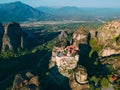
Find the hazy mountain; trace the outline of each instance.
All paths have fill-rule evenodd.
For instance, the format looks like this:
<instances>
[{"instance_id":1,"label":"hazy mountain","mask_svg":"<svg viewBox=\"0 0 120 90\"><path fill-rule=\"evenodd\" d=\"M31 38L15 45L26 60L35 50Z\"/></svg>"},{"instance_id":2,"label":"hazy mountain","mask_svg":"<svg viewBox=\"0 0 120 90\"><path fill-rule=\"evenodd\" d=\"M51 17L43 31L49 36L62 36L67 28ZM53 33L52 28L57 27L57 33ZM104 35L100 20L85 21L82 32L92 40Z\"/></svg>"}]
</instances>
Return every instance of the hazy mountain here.
<instances>
[{"instance_id":1,"label":"hazy mountain","mask_svg":"<svg viewBox=\"0 0 120 90\"><path fill-rule=\"evenodd\" d=\"M65 19L78 20L94 20L92 19L97 20L101 19L104 20L119 19L120 15L120 9L118 8L87 8L73 7L68 6L59 8L47 7L38 7L37 9L44 12L55 15L61 17Z\"/></svg>"},{"instance_id":2,"label":"hazy mountain","mask_svg":"<svg viewBox=\"0 0 120 90\"><path fill-rule=\"evenodd\" d=\"M36 20L46 20L55 19L50 15L48 14L38 10L32 7L21 2L17 1L17 2L2 4L0 4L0 20L1 22L16 21L21 21Z\"/></svg>"}]
</instances>

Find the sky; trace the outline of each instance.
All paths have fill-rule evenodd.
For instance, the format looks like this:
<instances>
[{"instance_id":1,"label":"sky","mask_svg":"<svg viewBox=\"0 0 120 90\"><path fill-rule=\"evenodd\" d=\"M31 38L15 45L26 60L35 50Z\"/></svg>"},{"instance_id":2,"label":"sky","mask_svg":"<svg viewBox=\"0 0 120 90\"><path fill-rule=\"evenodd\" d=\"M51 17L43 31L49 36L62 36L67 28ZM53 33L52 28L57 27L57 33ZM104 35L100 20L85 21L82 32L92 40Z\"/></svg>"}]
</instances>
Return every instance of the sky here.
<instances>
[{"instance_id":1,"label":"sky","mask_svg":"<svg viewBox=\"0 0 120 90\"><path fill-rule=\"evenodd\" d=\"M19 0L20 1L24 3L29 4L29 5L34 7L45 6L50 6L55 7L53 6L57 7L58 5L58 7L65 6L70 6L85 7L96 7L100 8L98 7L104 8L108 7L113 8L120 8L120 0ZM18 0L0 0L0 4L4 3L8 3L18 1Z\"/></svg>"}]
</instances>

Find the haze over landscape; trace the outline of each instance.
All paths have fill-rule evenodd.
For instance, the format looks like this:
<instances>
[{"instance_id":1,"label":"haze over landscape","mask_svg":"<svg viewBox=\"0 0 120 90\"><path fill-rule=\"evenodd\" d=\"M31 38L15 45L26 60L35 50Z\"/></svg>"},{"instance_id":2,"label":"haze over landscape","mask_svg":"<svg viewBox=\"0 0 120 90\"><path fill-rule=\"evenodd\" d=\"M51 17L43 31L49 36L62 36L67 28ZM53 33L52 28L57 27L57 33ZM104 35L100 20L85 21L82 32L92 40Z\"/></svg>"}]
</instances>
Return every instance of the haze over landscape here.
<instances>
[{"instance_id":1,"label":"haze over landscape","mask_svg":"<svg viewBox=\"0 0 120 90\"><path fill-rule=\"evenodd\" d=\"M95 1L88 1L90 2L88 6L87 4L89 3L86 1L85 2L77 1L76 5L72 0L70 1L72 2L68 1L63 1L62 3L56 2L54 0L51 2L52 1L47 1L51 3L48 3L46 2L45 4L49 4L44 6L44 5L43 1L39 2L37 1L34 2L32 1L27 2L23 0L23 2L18 1L14 2L12 2L5 0L7 1L4 1L4 4L0 4L0 21L4 23L5 22L14 21L18 22L33 21L62 21L66 20L81 21L99 21L103 22L111 20L119 19L120 17L120 11L118 7L117 9L117 5L118 3L112 1L111 2L107 2L107 1L103 3L103 1L99 1L95 3L94 5ZM77 3L79 4L79 3L83 5L77 5ZM34 3L38 5L34 6ZM105 5L107 8L104 7L104 3ZM63 6L60 5L62 4L63 2ZM2 3L3 1L0 1ZM112 2L112 4L108 4L111 3ZM42 3L43 5L41 5ZM56 4L60 4L58 5ZM45 2L46 0L44 1ZM28 4L25 4L26 3ZM52 4L54 5L51 5ZM95 5L97 6L94 6ZM35 7L32 7L33 6ZM9 18L10 17L12 18Z\"/></svg>"},{"instance_id":2,"label":"haze over landscape","mask_svg":"<svg viewBox=\"0 0 120 90\"><path fill-rule=\"evenodd\" d=\"M47 6L59 6L57 7L62 6L70 6L85 7L96 7L107 8L105 7L114 8L120 8L120 1L118 0L96 0L98 1L94 0L19 0L20 1L29 5L34 6L32 7ZM1 5L3 3L8 3L18 1L18 0L0 0Z\"/></svg>"},{"instance_id":3,"label":"haze over landscape","mask_svg":"<svg viewBox=\"0 0 120 90\"><path fill-rule=\"evenodd\" d=\"M120 0L18 0L0 0L0 90L120 90Z\"/></svg>"}]
</instances>

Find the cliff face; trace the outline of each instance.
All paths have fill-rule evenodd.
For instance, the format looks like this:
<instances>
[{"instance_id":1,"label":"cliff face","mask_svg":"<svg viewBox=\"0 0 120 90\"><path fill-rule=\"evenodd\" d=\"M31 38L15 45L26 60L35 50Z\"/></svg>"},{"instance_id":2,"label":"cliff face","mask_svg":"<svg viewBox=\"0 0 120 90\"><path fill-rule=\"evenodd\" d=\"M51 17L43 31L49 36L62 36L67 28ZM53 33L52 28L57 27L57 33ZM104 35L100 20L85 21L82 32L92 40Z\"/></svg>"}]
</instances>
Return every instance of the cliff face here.
<instances>
[{"instance_id":1,"label":"cliff face","mask_svg":"<svg viewBox=\"0 0 120 90\"><path fill-rule=\"evenodd\" d=\"M112 39L118 36L119 36L120 32L120 21L112 21L110 22L109 22L105 24L98 29L99 30L98 39L99 39L101 43L105 43L107 40Z\"/></svg>"},{"instance_id":2,"label":"cliff face","mask_svg":"<svg viewBox=\"0 0 120 90\"><path fill-rule=\"evenodd\" d=\"M17 74L15 77L15 81L14 79L12 90L42 90L40 86L40 83L38 79L38 76L35 76L29 72L27 72L26 75Z\"/></svg>"},{"instance_id":3,"label":"cliff face","mask_svg":"<svg viewBox=\"0 0 120 90\"><path fill-rule=\"evenodd\" d=\"M9 51L7 50L14 51L15 51L19 48L27 49L32 48L38 43L36 41L34 37L33 39L33 37L28 35L27 33L23 31L19 24L14 22L10 22L10 23L4 25L4 28L2 24L0 24L0 48L2 52Z\"/></svg>"},{"instance_id":4,"label":"cliff face","mask_svg":"<svg viewBox=\"0 0 120 90\"><path fill-rule=\"evenodd\" d=\"M58 86L62 86L64 90L82 90L84 89L89 90L89 85L86 83L88 83L87 78L87 71L83 66L79 66L78 64L79 58L79 54L78 54L80 51L85 52L83 51L82 51L81 46L79 51L79 44L83 44L84 48L84 51L86 47L88 47L87 39L87 34L85 33L84 35L81 31L77 30L79 31L75 31L75 33L73 35L73 42L70 44L72 45L64 46L65 44L61 46L60 44L59 48L57 44L57 47L54 47L52 53L52 57L50 61L49 66L50 71L48 77L49 81L58 85ZM81 33L78 33L79 32Z\"/></svg>"},{"instance_id":5,"label":"cliff face","mask_svg":"<svg viewBox=\"0 0 120 90\"><path fill-rule=\"evenodd\" d=\"M2 45L2 41L4 30L3 24L1 22L0 24L0 50L1 52Z\"/></svg>"},{"instance_id":6,"label":"cliff face","mask_svg":"<svg viewBox=\"0 0 120 90\"><path fill-rule=\"evenodd\" d=\"M117 72L119 76L120 74L120 56L109 56L111 57L106 57L101 59L102 64L105 64L112 65L114 70L116 71L116 74Z\"/></svg>"},{"instance_id":7,"label":"cliff face","mask_svg":"<svg viewBox=\"0 0 120 90\"><path fill-rule=\"evenodd\" d=\"M102 58L100 58L102 64L112 64L113 68L118 72L120 76L120 57L111 57L103 58L104 55L105 56L109 56L115 54L120 54L119 44L120 42L119 27L109 30L109 28L106 29L106 23L103 27L103 31L102 29L96 32L96 31L91 32L92 34L90 35L84 27L80 28L73 33L73 39L71 44L69 45L68 46L67 42L63 39L67 37L67 34L63 32L61 33L59 37L60 42L58 41L57 45L53 48L52 53L52 57L50 61L50 62L44 63L46 58L47 61L49 54L50 53L46 53L41 60L39 66L41 71L38 72L42 72L42 68L44 71L44 67L47 67L47 72L43 72L43 75L45 75L45 79L43 79L45 83L45 86L43 83L43 88L44 86L46 90L88 90L90 89L87 79L88 77L87 71L85 67L89 70L94 68L89 68L89 64L94 65L91 63L93 62L92 59L96 58L96 53L94 54L95 53L92 54L94 58L91 58L89 59L88 56L87 56L90 50L89 41L91 38L90 36L96 40L96 42L92 43L96 45L94 46L100 45L98 44L103 45L103 47L99 54L102 56ZM26 74L25 76L17 75L13 84L13 89L14 90L14 88L18 88L21 90L25 90L29 89L40 90L42 90L38 88L40 87L38 77L33 75L28 75ZM32 44L30 42L28 43L25 41L31 41L28 35L21 32L22 33L20 36L18 35L14 32L12 30L9 32L8 25L5 33L3 39L5 39L7 43L3 45L7 45L10 44L12 48L11 50L14 50L14 45L18 45L18 47L26 48L29 44ZM19 43L19 44L12 44L11 40L15 41L17 43L17 41L11 36L15 36L13 35L17 35ZM113 31L115 30L112 37L112 35L111 31ZM13 29L14 30L18 30L16 29L12 27ZM109 35L106 34L111 34L111 36ZM49 63L49 67L48 68L48 63ZM96 68L97 65L95 65L95 68ZM97 70L101 70L103 69L99 69ZM12 35L10 34L9 33L12 33ZM90 61L92 62L89 61L87 60L92 60ZM88 64L87 64L87 62L90 63ZM31 87L32 85L33 87L33 88ZM4 37L6 36L7 38ZM21 37L21 42L20 40ZM102 67L101 65L99 66ZM101 71L96 71L99 72ZM115 33L116 31L116 35Z\"/></svg>"},{"instance_id":8,"label":"cliff face","mask_svg":"<svg viewBox=\"0 0 120 90\"><path fill-rule=\"evenodd\" d=\"M63 39L68 37L68 35L66 31L61 31L61 33L58 37L59 41L63 40Z\"/></svg>"},{"instance_id":9,"label":"cliff face","mask_svg":"<svg viewBox=\"0 0 120 90\"><path fill-rule=\"evenodd\" d=\"M61 47L54 47L52 54L52 58L50 62L49 67L50 68L55 67L53 66L57 65L58 69L59 72L63 75L67 77L68 77L71 75L67 72L70 72L68 71L76 68L79 60L79 55L72 56L72 53L70 57L66 52L65 48Z\"/></svg>"},{"instance_id":10,"label":"cliff face","mask_svg":"<svg viewBox=\"0 0 120 90\"><path fill-rule=\"evenodd\" d=\"M118 38L120 34L120 21L112 21L107 23L101 28L100 32L99 30L98 38L99 42L103 44L103 49L100 53L101 56L109 56L115 54L119 54L120 52L120 45L118 44L119 42L119 38Z\"/></svg>"},{"instance_id":11,"label":"cliff face","mask_svg":"<svg viewBox=\"0 0 120 90\"><path fill-rule=\"evenodd\" d=\"M5 25L4 28L4 33L2 41L2 50L3 52L9 50L13 51L17 50L18 47L20 47L21 41L22 32L23 32L19 24L14 22L12 22L10 23Z\"/></svg>"},{"instance_id":12,"label":"cliff face","mask_svg":"<svg viewBox=\"0 0 120 90\"><path fill-rule=\"evenodd\" d=\"M90 38L90 34L89 33L86 29L85 27L81 27L77 29L73 34L73 38L72 43L73 45L78 47L80 50L80 55L84 55L83 54L85 55L89 53L90 49L89 42Z\"/></svg>"},{"instance_id":13,"label":"cliff face","mask_svg":"<svg viewBox=\"0 0 120 90\"><path fill-rule=\"evenodd\" d=\"M86 39L88 39L87 35L88 33L85 28L86 27L81 27L77 29L73 34L73 45L79 46L79 44L88 44L88 40Z\"/></svg>"},{"instance_id":14,"label":"cliff face","mask_svg":"<svg viewBox=\"0 0 120 90\"><path fill-rule=\"evenodd\" d=\"M89 90L89 86L88 83L87 85L88 81L86 81L87 77L87 73L86 69L82 66L78 66L80 67L76 68L74 74L73 73L70 77L69 84L71 88L71 90L85 90L83 89L88 90Z\"/></svg>"},{"instance_id":15,"label":"cliff face","mask_svg":"<svg viewBox=\"0 0 120 90\"><path fill-rule=\"evenodd\" d=\"M117 54L119 54L120 52L120 46L119 42L120 32L120 21L113 21L106 23L102 26L100 28L99 27L97 31L94 31L94 35L92 30L91 34L92 32L91 36L92 34L92 41L95 47L98 47L96 48L100 50L98 50L99 52L99 56L103 57L112 55Z\"/></svg>"}]
</instances>

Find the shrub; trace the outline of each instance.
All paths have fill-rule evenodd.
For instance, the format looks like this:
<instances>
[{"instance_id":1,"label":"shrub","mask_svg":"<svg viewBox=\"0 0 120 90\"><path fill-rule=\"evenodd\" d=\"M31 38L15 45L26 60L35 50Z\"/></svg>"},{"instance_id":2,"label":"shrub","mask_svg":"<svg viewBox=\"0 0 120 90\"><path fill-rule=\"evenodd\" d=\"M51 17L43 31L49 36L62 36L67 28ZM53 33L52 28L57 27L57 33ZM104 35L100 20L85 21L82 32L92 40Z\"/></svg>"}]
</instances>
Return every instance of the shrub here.
<instances>
[{"instance_id":1,"label":"shrub","mask_svg":"<svg viewBox=\"0 0 120 90\"><path fill-rule=\"evenodd\" d=\"M95 86L91 84L89 84L90 88L89 90L95 90Z\"/></svg>"},{"instance_id":2,"label":"shrub","mask_svg":"<svg viewBox=\"0 0 120 90\"><path fill-rule=\"evenodd\" d=\"M100 81L102 88L108 88L109 84L108 80L106 78L102 78L101 83Z\"/></svg>"},{"instance_id":3,"label":"shrub","mask_svg":"<svg viewBox=\"0 0 120 90\"><path fill-rule=\"evenodd\" d=\"M91 79L92 80L96 83L98 83L100 79L95 77L94 75Z\"/></svg>"},{"instance_id":4,"label":"shrub","mask_svg":"<svg viewBox=\"0 0 120 90\"><path fill-rule=\"evenodd\" d=\"M100 88L96 88L95 90L102 90Z\"/></svg>"},{"instance_id":5,"label":"shrub","mask_svg":"<svg viewBox=\"0 0 120 90\"><path fill-rule=\"evenodd\" d=\"M120 90L120 85L118 84L116 84L113 86L114 90Z\"/></svg>"},{"instance_id":6,"label":"shrub","mask_svg":"<svg viewBox=\"0 0 120 90\"><path fill-rule=\"evenodd\" d=\"M91 48L92 46L93 51L97 51L98 53L102 50L103 46L104 45L100 45L97 40L98 39L93 39L93 38L89 41Z\"/></svg>"}]
</instances>

